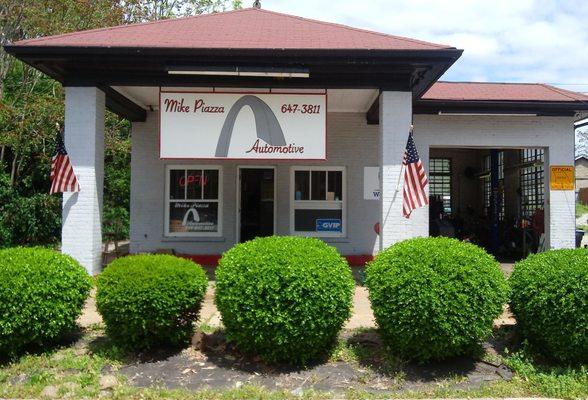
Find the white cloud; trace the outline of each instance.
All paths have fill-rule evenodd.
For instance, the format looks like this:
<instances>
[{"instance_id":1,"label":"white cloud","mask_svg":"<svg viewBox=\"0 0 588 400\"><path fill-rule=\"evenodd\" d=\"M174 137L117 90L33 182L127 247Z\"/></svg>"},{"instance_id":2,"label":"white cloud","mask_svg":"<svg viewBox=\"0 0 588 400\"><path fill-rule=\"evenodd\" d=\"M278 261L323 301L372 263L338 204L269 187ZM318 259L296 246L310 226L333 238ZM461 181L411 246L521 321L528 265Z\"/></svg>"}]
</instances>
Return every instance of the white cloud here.
<instances>
[{"instance_id":1,"label":"white cloud","mask_svg":"<svg viewBox=\"0 0 588 400\"><path fill-rule=\"evenodd\" d=\"M454 0L450 1L430 0L341 0L337 1L311 0L262 0L262 7L268 9L326 21L341 23L386 33L451 45L464 49L464 55L448 72L443 78L453 80L470 80L586 84L583 86L561 86L568 89L588 92L588 0Z\"/></svg>"}]
</instances>

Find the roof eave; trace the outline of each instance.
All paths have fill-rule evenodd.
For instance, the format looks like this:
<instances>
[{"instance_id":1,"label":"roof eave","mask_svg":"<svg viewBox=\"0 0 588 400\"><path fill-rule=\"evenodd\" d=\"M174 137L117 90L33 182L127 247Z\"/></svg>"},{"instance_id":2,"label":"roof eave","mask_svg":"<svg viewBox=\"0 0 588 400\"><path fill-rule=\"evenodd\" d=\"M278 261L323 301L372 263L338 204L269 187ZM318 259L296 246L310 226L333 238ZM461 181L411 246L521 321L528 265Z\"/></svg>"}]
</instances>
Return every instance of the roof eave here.
<instances>
[{"instance_id":1,"label":"roof eave","mask_svg":"<svg viewBox=\"0 0 588 400\"><path fill-rule=\"evenodd\" d=\"M415 99L421 96L461 55L463 50L452 48L444 48L432 50L297 49L158 48L87 47L23 45L8 45L4 47L8 53L66 85L107 87L112 86L186 86L247 87L354 88L374 88L382 90L412 91ZM287 66L310 66L311 79L251 79L223 77L171 76L166 71L170 65L198 66L195 62L203 66L226 65ZM136 117L137 111L131 107L128 114Z\"/></svg>"},{"instance_id":2,"label":"roof eave","mask_svg":"<svg viewBox=\"0 0 588 400\"><path fill-rule=\"evenodd\" d=\"M65 84L71 77L79 81L81 68L96 67L96 63L106 68L110 67L111 73L118 69L123 76L125 68L142 68L146 71L162 73L162 64L170 64L194 66L194 63L210 66L214 63L224 63L225 65L256 64L260 66L279 65L310 65L319 69L338 68L338 73L365 74L366 81L375 74L380 80L369 86L377 88L385 84L386 76L394 80L394 72L412 70L407 90L412 90L417 98L427 89L461 56L462 50L452 48L433 50L415 50L313 49L251 49L219 48L148 48L94 47L7 45L5 51ZM137 71L133 71L130 84L136 84ZM119 76L120 80L116 84L124 84L124 77ZM195 56L215 56L202 58L195 61ZM100 84L109 84L104 77ZM149 82L155 86L159 82Z\"/></svg>"},{"instance_id":3,"label":"roof eave","mask_svg":"<svg viewBox=\"0 0 588 400\"><path fill-rule=\"evenodd\" d=\"M588 110L588 102L574 101L528 101L498 100L494 101L472 100L452 100L420 99L415 103L414 110L415 114L461 113L466 114L484 113L491 114L511 113L514 114L524 114L533 113L542 116L574 116L576 113Z\"/></svg>"},{"instance_id":4,"label":"roof eave","mask_svg":"<svg viewBox=\"0 0 588 400\"><path fill-rule=\"evenodd\" d=\"M352 55L363 56L368 55L375 58L386 57L392 57L401 58L406 57L429 58L453 58L461 56L463 50L452 48L426 49L386 49L328 48L323 49L303 48L199 48L187 47L183 48L175 47L131 47L109 46L65 46L8 44L3 46L6 52L15 56L74 55L171 55L219 54L244 55L269 54L277 55L284 54L291 54L313 56L319 56L327 54L331 56L347 56Z\"/></svg>"}]
</instances>

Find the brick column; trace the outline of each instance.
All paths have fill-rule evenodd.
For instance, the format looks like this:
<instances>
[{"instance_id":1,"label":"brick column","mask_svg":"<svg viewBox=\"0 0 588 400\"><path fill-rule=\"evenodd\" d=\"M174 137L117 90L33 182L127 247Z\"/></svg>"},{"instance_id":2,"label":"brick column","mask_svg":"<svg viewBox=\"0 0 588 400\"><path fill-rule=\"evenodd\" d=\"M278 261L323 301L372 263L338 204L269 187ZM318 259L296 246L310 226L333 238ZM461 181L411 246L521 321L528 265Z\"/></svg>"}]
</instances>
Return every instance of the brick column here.
<instances>
[{"instance_id":1,"label":"brick column","mask_svg":"<svg viewBox=\"0 0 588 400\"><path fill-rule=\"evenodd\" d=\"M393 92L383 91L380 96L380 126L381 146L380 150L381 170L380 176L381 182L381 195L380 242L380 251L399 241L409 238L420 236L428 236L428 206L414 211L409 219L404 218L402 211L403 200L402 193L403 187L402 172L402 162L412 118L412 92ZM415 143L425 166L428 171L428 149L420 148L418 142L418 132L415 132Z\"/></svg>"},{"instance_id":2,"label":"brick column","mask_svg":"<svg viewBox=\"0 0 588 400\"><path fill-rule=\"evenodd\" d=\"M65 144L82 191L75 193L64 193L63 198L62 227L62 252L70 255L79 261L91 275L101 271L102 234L101 225L104 167L104 135L105 97L103 92L94 87L65 87Z\"/></svg>"},{"instance_id":3,"label":"brick column","mask_svg":"<svg viewBox=\"0 0 588 400\"><path fill-rule=\"evenodd\" d=\"M557 249L558 248L575 248L575 228L576 224L575 211L575 190L551 190L550 185L550 166L555 165L574 166L575 160L575 138L573 129L570 126L569 130L562 132L558 134L554 132L554 136L557 136L557 140L547 148L544 165L545 173L545 230L547 241L547 248Z\"/></svg>"}]
</instances>

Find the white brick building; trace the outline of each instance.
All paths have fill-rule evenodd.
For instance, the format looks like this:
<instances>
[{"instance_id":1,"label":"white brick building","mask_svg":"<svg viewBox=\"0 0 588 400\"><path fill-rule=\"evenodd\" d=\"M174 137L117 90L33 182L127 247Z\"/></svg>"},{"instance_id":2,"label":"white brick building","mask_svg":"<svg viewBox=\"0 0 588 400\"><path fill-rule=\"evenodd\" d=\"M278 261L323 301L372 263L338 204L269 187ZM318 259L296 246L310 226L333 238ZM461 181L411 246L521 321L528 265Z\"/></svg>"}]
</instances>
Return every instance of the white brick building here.
<instances>
[{"instance_id":1,"label":"white brick building","mask_svg":"<svg viewBox=\"0 0 588 400\"><path fill-rule=\"evenodd\" d=\"M443 234L473 241L506 258L538 248L574 247L574 188L566 186L565 170L551 182L551 166L574 167L574 122L588 107L588 96L538 84L435 83L463 52L453 47L412 40L255 9L246 10L27 40L5 47L8 52L62 82L66 88L65 142L81 186L81 192L63 195L62 249L76 258L92 273L101 271L101 223L104 159L104 113L106 108L133 121L131 175L131 252L150 252L166 249L213 264L220 254L242 240L270 234L318 236L334 246L354 264L360 264L391 244L410 237ZM415 210L409 219L402 217L403 156L411 123L416 144L429 178L430 206ZM239 146L249 148L256 141L275 150L276 156L261 156L259 151L240 151ZM232 117L228 106L244 102ZM301 147L305 150L284 156L277 154ZM207 150L210 143L217 144L216 152ZM196 111L208 114L196 120Z\"/></svg>"}]
</instances>

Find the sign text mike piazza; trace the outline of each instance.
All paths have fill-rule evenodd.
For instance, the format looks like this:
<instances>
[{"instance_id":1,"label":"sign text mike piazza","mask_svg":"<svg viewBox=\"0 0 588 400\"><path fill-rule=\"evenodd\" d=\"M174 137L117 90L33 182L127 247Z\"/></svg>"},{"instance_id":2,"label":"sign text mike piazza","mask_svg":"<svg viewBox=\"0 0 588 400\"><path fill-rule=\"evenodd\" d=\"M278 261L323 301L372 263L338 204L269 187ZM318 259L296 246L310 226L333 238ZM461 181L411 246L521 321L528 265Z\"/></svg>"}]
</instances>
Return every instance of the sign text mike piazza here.
<instances>
[{"instance_id":1,"label":"sign text mike piazza","mask_svg":"<svg viewBox=\"0 0 588 400\"><path fill-rule=\"evenodd\" d=\"M213 158L236 159L279 159L322 160L326 159L326 112L327 102L325 93L298 94L294 93L205 93L160 91L160 158L207 159Z\"/></svg>"}]
</instances>

